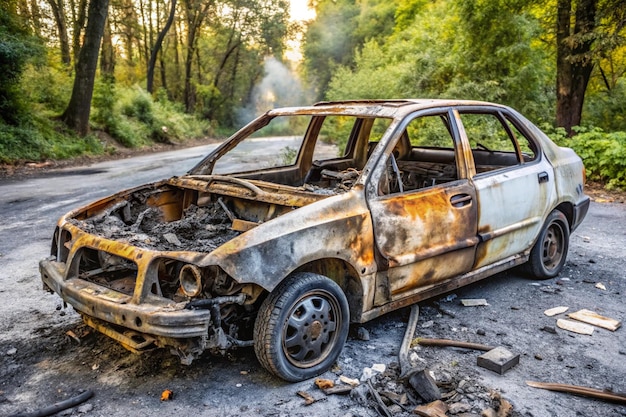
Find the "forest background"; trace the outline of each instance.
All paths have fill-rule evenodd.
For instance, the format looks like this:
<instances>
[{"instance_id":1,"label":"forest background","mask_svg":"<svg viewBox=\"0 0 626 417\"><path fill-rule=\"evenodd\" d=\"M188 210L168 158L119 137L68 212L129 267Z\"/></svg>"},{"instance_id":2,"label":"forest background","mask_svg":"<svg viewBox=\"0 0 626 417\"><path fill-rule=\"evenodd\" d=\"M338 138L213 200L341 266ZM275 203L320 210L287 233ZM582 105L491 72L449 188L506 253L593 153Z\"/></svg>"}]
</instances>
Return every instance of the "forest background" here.
<instances>
[{"instance_id":1,"label":"forest background","mask_svg":"<svg viewBox=\"0 0 626 417\"><path fill-rule=\"evenodd\" d=\"M118 152L118 145L138 149L156 143L179 143L197 137L223 138L248 121L272 107L307 104L319 100L406 98L455 98L493 101L513 106L545 130L557 143L575 148L586 164L588 178L602 182L609 188L626 188L626 0L310 0L207 0L0 0L0 163L11 164Z\"/></svg>"}]
</instances>

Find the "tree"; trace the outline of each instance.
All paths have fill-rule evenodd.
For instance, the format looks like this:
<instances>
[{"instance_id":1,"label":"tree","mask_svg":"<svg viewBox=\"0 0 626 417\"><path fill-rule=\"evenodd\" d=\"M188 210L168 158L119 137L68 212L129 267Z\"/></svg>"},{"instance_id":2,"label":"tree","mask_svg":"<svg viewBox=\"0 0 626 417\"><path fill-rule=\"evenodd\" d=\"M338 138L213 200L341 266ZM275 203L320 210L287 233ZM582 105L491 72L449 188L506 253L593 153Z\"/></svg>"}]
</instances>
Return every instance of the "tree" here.
<instances>
[{"instance_id":1,"label":"tree","mask_svg":"<svg viewBox=\"0 0 626 417\"><path fill-rule=\"evenodd\" d=\"M558 0L557 7L557 24L556 35L557 59L556 90L557 97L556 106L556 125L564 128L570 137L573 133L572 127L580 125L585 93L594 65L592 54L592 47L594 40L594 31L596 27L597 0L580 0L576 6L575 13L572 9L572 0ZM574 14L574 21L572 25L572 14Z\"/></svg>"},{"instance_id":2,"label":"tree","mask_svg":"<svg viewBox=\"0 0 626 417\"><path fill-rule=\"evenodd\" d=\"M103 36L105 23L107 16L109 0L91 0L89 4L87 25L85 33L85 41L81 48L76 66L76 73L71 97L68 105L61 118L68 126L76 131L79 135L84 136L89 132L89 119L91 108L91 103L101 41Z\"/></svg>"},{"instance_id":3,"label":"tree","mask_svg":"<svg viewBox=\"0 0 626 417\"><path fill-rule=\"evenodd\" d=\"M169 15L165 25L158 35L155 43L151 51L150 59L148 63L147 74L147 91L151 93L153 92L154 71L156 63L157 55L161 49L162 43L172 24L174 20L176 8L177 0L171 0L170 9Z\"/></svg>"},{"instance_id":4,"label":"tree","mask_svg":"<svg viewBox=\"0 0 626 417\"><path fill-rule=\"evenodd\" d=\"M61 60L65 65L69 66L71 62L70 49L67 27L67 22L65 11L65 6L63 0L47 0L52 10L57 27L59 44L61 52Z\"/></svg>"}]
</instances>

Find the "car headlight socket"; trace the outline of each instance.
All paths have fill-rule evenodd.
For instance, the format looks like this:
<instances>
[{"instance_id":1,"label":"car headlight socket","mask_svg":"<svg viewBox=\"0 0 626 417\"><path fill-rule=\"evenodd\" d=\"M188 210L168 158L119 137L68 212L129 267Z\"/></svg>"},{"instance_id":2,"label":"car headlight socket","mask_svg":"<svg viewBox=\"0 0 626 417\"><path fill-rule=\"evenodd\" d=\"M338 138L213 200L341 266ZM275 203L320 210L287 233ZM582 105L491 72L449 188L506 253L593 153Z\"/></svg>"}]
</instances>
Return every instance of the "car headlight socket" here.
<instances>
[{"instance_id":1,"label":"car headlight socket","mask_svg":"<svg viewBox=\"0 0 626 417\"><path fill-rule=\"evenodd\" d=\"M189 297L196 297L201 293L203 285L202 280L202 274L200 268L194 265L186 264L180 269L179 276L180 289L182 293Z\"/></svg>"}]
</instances>

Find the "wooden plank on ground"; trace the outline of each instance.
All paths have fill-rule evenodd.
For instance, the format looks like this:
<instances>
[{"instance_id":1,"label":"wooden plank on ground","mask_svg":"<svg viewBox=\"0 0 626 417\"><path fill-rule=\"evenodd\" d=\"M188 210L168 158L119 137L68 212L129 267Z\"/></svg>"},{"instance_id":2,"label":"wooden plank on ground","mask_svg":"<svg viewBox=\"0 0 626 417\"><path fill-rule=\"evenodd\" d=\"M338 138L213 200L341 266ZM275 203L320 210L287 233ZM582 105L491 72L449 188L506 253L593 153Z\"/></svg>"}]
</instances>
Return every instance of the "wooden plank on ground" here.
<instances>
[{"instance_id":1,"label":"wooden plank on ground","mask_svg":"<svg viewBox=\"0 0 626 417\"><path fill-rule=\"evenodd\" d=\"M544 313L545 315L550 317L563 313L568 310L569 307L563 306L558 306L560 307L555 307L544 311Z\"/></svg>"},{"instance_id":2,"label":"wooden plank on ground","mask_svg":"<svg viewBox=\"0 0 626 417\"><path fill-rule=\"evenodd\" d=\"M594 330L592 326L575 321L563 319L557 319L557 326L562 329L572 332L585 335L592 335Z\"/></svg>"},{"instance_id":3,"label":"wooden plank on ground","mask_svg":"<svg viewBox=\"0 0 626 417\"><path fill-rule=\"evenodd\" d=\"M576 312L568 314L569 317L576 320L603 328L613 331L617 330L621 325L621 321L606 317L592 311L586 309L582 309Z\"/></svg>"}]
</instances>

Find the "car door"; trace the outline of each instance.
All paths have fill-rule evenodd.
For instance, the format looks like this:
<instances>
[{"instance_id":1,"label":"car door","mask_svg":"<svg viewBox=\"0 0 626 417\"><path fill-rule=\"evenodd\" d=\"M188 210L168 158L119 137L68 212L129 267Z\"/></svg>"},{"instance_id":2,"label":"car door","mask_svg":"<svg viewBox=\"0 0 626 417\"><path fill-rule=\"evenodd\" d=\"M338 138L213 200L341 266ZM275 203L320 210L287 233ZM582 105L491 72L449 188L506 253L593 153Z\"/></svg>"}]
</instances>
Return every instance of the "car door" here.
<instances>
[{"instance_id":1,"label":"car door","mask_svg":"<svg viewBox=\"0 0 626 417\"><path fill-rule=\"evenodd\" d=\"M461 135L466 136L471 149L472 163L470 170L471 180L476 190L478 207L478 232L480 240L477 250L474 269L501 261L505 261L531 248L541 228L545 217L555 201L554 174L552 166L542 154L538 144L513 115L499 108L459 108L460 118L462 122Z\"/></svg>"},{"instance_id":2,"label":"car door","mask_svg":"<svg viewBox=\"0 0 626 417\"><path fill-rule=\"evenodd\" d=\"M393 139L387 146L372 174L373 182L368 185L368 203L370 208L377 250L381 260L379 264L382 271L379 275L377 285L388 290L387 302L409 296L428 286L470 270L474 262L475 248L478 242L477 233L477 208L475 192L472 184L467 177L462 153L458 146L459 138L452 113L447 108L419 114L399 126Z\"/></svg>"}]
</instances>

